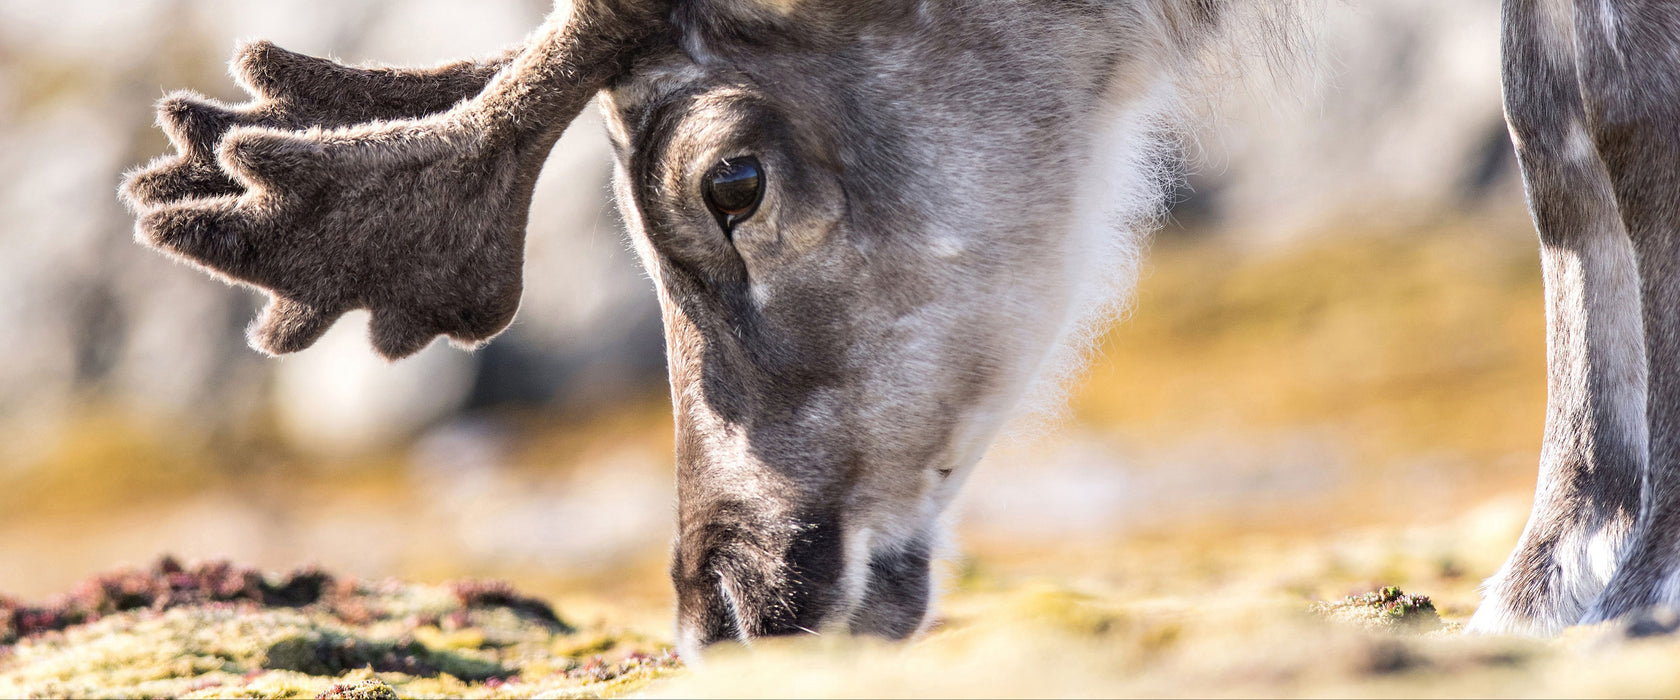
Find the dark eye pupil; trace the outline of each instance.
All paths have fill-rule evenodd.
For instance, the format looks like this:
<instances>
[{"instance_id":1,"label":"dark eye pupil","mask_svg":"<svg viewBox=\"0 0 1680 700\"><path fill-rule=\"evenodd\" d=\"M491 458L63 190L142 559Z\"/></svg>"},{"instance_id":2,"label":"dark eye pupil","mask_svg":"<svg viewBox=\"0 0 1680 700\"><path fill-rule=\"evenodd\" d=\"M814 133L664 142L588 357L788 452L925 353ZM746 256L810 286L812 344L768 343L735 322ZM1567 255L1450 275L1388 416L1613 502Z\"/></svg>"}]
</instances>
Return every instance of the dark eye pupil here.
<instances>
[{"instance_id":1,"label":"dark eye pupil","mask_svg":"<svg viewBox=\"0 0 1680 700\"><path fill-rule=\"evenodd\" d=\"M724 161L710 171L705 179L703 193L707 205L723 227L728 230L752 215L761 201L764 188L764 177L759 162L753 157L741 157Z\"/></svg>"}]
</instances>

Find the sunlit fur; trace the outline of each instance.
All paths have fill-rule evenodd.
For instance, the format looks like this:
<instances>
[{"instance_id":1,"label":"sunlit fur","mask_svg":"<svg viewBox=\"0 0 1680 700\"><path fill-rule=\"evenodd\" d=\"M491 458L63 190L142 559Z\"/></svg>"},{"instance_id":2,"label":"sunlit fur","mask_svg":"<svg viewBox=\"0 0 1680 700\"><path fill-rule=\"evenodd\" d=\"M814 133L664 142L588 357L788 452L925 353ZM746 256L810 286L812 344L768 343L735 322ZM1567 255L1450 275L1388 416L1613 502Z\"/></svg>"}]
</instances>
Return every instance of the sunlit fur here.
<instances>
[{"instance_id":1,"label":"sunlit fur","mask_svg":"<svg viewBox=\"0 0 1680 700\"><path fill-rule=\"evenodd\" d=\"M911 0L774 3L738 1L697 5L677 14L677 50L648 57L603 103L620 158L618 195L665 310L679 437L680 534L674 571L679 595L679 638L690 655L709 641L828 627L899 638L920 628L931 605L928 565L944 511L1001 427L1028 407L1056 406L1061 389L1078 373L1093 336L1125 306L1148 234L1161 219L1184 117L1246 69L1282 70L1301 50L1305 10L1291 2L1087 2ZM846 167L824 173L845 195L770 192L760 214L734 233L731 247L711 249L715 226L694 214L687 161L741 139L734 122L760 118L757 104L770 104L798 141L839 141L837 157L809 144L790 146L797 163L839 158ZM809 65L859 73L833 84L788 73ZM792 368L764 360L786 345L808 348ZM822 121L860 102L866 106L840 126Z\"/></svg>"},{"instance_id":2,"label":"sunlit fur","mask_svg":"<svg viewBox=\"0 0 1680 700\"><path fill-rule=\"evenodd\" d=\"M1549 406L1534 511L1515 551L1484 588L1484 601L1470 625L1473 631L1551 635L1570 625L1617 619L1658 606L1680 606L1680 407L1674 360L1680 353L1680 235L1680 7L1641 0L1508 0L1504 4L1504 77L1506 108L1541 242L1548 294Z\"/></svg>"},{"instance_id":3,"label":"sunlit fur","mask_svg":"<svg viewBox=\"0 0 1680 700\"><path fill-rule=\"evenodd\" d=\"M945 509L1003 424L1033 402L1053 405L1099 330L1125 305L1147 233L1159 221L1183 118L1249 75L1288 72L1312 42L1299 0L568 0L522 48L493 61L418 71L350 68L253 44L235 68L259 99L238 109L179 96L164 103L162 119L179 152L132 176L125 189L144 242L275 297L252 341L276 354L305 348L345 309L372 308L375 346L391 358L413 353L439 333L476 344L505 328L517 304L525 217L537 171L561 130L598 90L617 152L616 195L663 308L677 436L678 539L673 558L680 642L690 657L711 642L832 630L902 639L924 628L934 589L929 575ZM1541 633L1680 601L1680 385L1670 364L1680 353L1680 237L1680 7L1651 0L1505 0L1506 105L1540 235L1547 276L1551 397L1536 509L1515 553L1491 581L1473 629ZM701 178L721 159L753 154L766 168L764 199L754 215L724 231L699 198Z\"/></svg>"}]
</instances>

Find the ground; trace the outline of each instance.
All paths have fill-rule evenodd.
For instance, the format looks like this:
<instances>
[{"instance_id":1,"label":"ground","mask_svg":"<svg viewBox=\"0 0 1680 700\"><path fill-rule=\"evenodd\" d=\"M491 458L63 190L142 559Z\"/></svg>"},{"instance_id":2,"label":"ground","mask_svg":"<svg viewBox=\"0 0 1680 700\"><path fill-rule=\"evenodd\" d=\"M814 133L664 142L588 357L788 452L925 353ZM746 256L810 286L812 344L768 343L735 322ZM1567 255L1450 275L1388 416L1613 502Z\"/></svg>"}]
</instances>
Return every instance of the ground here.
<instances>
[{"instance_id":1,"label":"ground","mask_svg":"<svg viewBox=\"0 0 1680 700\"><path fill-rule=\"evenodd\" d=\"M1190 237L1158 242L1130 318L1108 335L1055 435L1072 435L1076 450L1011 435L969 483L946 560L936 625L908 644L876 644L835 635L712 650L701 665L684 666L668 654L672 602L667 575L671 430L663 396L581 417L487 419L428 437L412 451L329 462L288 453L260 435L225 449L213 439L185 445L114 412L92 413L36 471L9 475L0 496L0 588L31 604L0 605L0 695L232 695L417 696L734 695L1645 696L1680 694L1680 644L1670 617L1572 631L1557 641L1467 637L1458 630L1477 605L1476 587L1513 547L1530 507L1545 402L1543 305L1537 254L1527 218L1521 213L1317 239L1275 250L1247 251ZM227 554L269 572L240 569L147 563L163 550L208 559ZM75 583L119 561L140 561L137 569ZM517 588L457 582L463 576L509 578ZM320 561L324 569L282 575L299 561Z\"/></svg>"},{"instance_id":2,"label":"ground","mask_svg":"<svg viewBox=\"0 0 1680 700\"><path fill-rule=\"evenodd\" d=\"M754 648L715 648L698 668L683 668L657 633L570 622L564 612L500 584L464 582L438 586L341 581L319 570L266 578L227 564L160 565L98 577L42 606L7 606L0 632L15 640L0 653L0 695L31 697L396 697L825 696L1251 696L1498 696L1667 695L1680 692L1680 673L1671 662L1680 649L1672 621L1578 629L1558 640L1471 637L1459 632L1476 598L1461 568L1485 566L1490 545L1522 522L1520 503L1495 502L1431 527L1380 528L1315 537L1205 533L1143 538L1108 546L1005 553L950 562L938 624L927 634L906 644L875 643L838 636L755 643ZM1409 580L1409 591L1362 582Z\"/></svg>"},{"instance_id":3,"label":"ground","mask_svg":"<svg viewBox=\"0 0 1680 700\"><path fill-rule=\"evenodd\" d=\"M557 616L548 604L520 594L504 583L465 581L439 586L341 580L315 569L276 578L221 561L187 565L166 558L147 570L120 570L84 581L72 591L35 606L0 600L0 697L218 697L293 698L616 696L640 690L681 667L674 655L658 642L619 629L581 628Z\"/></svg>"}]
</instances>

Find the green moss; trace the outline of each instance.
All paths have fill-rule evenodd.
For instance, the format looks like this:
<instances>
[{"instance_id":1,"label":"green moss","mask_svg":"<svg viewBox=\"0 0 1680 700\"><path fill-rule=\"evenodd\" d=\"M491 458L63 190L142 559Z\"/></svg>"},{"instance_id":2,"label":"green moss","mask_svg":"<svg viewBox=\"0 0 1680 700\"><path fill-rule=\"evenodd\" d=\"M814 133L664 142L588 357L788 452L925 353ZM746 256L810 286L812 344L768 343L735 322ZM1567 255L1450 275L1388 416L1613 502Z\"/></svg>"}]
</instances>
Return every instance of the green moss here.
<instances>
[{"instance_id":1,"label":"green moss","mask_svg":"<svg viewBox=\"0 0 1680 700\"><path fill-rule=\"evenodd\" d=\"M1127 620L1117 611L1109 608L1091 596L1051 586L1040 585L1032 587L1013 598L1009 605L1011 613L1025 621L1067 633L1090 635L1101 635L1120 629Z\"/></svg>"},{"instance_id":2,"label":"green moss","mask_svg":"<svg viewBox=\"0 0 1680 700\"><path fill-rule=\"evenodd\" d=\"M1438 612L1429 597L1425 596L1406 594L1397 586L1386 587L1375 593L1367 594L1363 597L1363 602L1368 605L1377 607L1385 617L1399 622L1406 623L1432 619L1439 621Z\"/></svg>"},{"instance_id":3,"label":"green moss","mask_svg":"<svg viewBox=\"0 0 1680 700\"><path fill-rule=\"evenodd\" d=\"M14 643L0 645L0 697L199 697L310 698L604 696L632 692L675 672L680 666L668 649L653 640L601 630L581 630L565 622L544 602L517 594L505 584L464 583L437 587L335 580L323 573L272 579L226 565L187 569L166 561L155 570L162 585L141 571L95 578L95 582L122 581L115 595L87 593L103 586L78 586L82 593L35 606L12 605L30 625L13 627ZM214 576L194 577L202 571L221 572ZM77 611L52 618L52 611Z\"/></svg>"},{"instance_id":4,"label":"green moss","mask_svg":"<svg viewBox=\"0 0 1680 700\"><path fill-rule=\"evenodd\" d=\"M388 684L375 679L365 681L351 685L338 685L317 696L318 700L398 700L399 696Z\"/></svg>"},{"instance_id":5,"label":"green moss","mask_svg":"<svg viewBox=\"0 0 1680 700\"><path fill-rule=\"evenodd\" d=\"M1384 628L1401 628L1420 631L1431 631L1442 627L1442 621L1434 604L1428 596L1407 594L1399 586L1389 586L1361 595L1350 596L1340 601L1315 604L1312 608L1314 612L1334 620L1355 623L1365 627Z\"/></svg>"}]
</instances>

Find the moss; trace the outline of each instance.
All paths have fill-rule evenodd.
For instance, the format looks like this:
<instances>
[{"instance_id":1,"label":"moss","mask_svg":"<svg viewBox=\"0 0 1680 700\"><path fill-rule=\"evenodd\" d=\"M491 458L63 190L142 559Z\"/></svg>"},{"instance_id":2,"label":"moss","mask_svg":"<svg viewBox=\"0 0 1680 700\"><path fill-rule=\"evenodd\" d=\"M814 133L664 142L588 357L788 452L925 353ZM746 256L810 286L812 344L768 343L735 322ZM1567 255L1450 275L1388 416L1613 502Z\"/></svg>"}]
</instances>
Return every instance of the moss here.
<instances>
[{"instance_id":1,"label":"moss","mask_svg":"<svg viewBox=\"0 0 1680 700\"><path fill-rule=\"evenodd\" d=\"M1429 597L1404 593L1399 587L1391 586L1361 597L1366 605L1377 607L1384 617L1404 623L1426 620L1439 620L1438 612Z\"/></svg>"},{"instance_id":2,"label":"moss","mask_svg":"<svg viewBox=\"0 0 1680 700\"><path fill-rule=\"evenodd\" d=\"M429 677L444 674L471 681L481 681L510 675L511 671L489 658L477 657L447 649L435 649L407 637L398 640L370 639L352 634L342 634L334 630L311 629L282 639L268 646L261 657L261 667L270 670L288 670L316 676L338 676L355 669L370 668L376 671Z\"/></svg>"},{"instance_id":3,"label":"moss","mask_svg":"<svg viewBox=\"0 0 1680 700\"><path fill-rule=\"evenodd\" d=\"M1047 585L1037 585L1017 594L1009 604L1010 612L1023 621L1067 633L1090 635L1104 635L1122 628L1127 621L1122 614L1103 605L1095 597Z\"/></svg>"},{"instance_id":4,"label":"moss","mask_svg":"<svg viewBox=\"0 0 1680 700\"><path fill-rule=\"evenodd\" d=\"M1340 601L1315 604L1312 608L1314 612L1334 620L1353 623L1372 628L1400 628L1419 631L1432 631L1442 627L1442 621L1434 604L1428 596L1407 594L1399 586L1388 586L1375 591L1359 595L1349 596Z\"/></svg>"},{"instance_id":5,"label":"moss","mask_svg":"<svg viewBox=\"0 0 1680 700\"><path fill-rule=\"evenodd\" d=\"M122 571L90 579L70 593L39 605L7 604L5 618L11 637L0 649L0 696L71 697L204 697L301 698L598 696L634 692L680 668L676 657L654 640L602 630L580 630L564 621L547 603L519 594L508 584L475 582L428 586L341 580L315 569L275 578L220 562L185 567L166 559L148 571Z\"/></svg>"},{"instance_id":6,"label":"moss","mask_svg":"<svg viewBox=\"0 0 1680 700\"><path fill-rule=\"evenodd\" d=\"M544 625L551 626L557 631L571 633L577 630L560 619L546 602L519 594L509 583L498 581L480 581L474 580L450 584L451 589L465 609L502 608L530 618Z\"/></svg>"},{"instance_id":7,"label":"moss","mask_svg":"<svg viewBox=\"0 0 1680 700\"><path fill-rule=\"evenodd\" d=\"M335 591L333 577L316 569L305 569L283 577L270 578L257 571L222 561L205 562L187 568L171 557L164 557L148 570L124 569L95 576L76 585L70 592L37 605L26 605L14 600L0 598L0 644L12 644L22 638L95 621L109 615L134 610L164 611L180 607L220 603L244 603L272 607L300 607L319 603Z\"/></svg>"},{"instance_id":8,"label":"moss","mask_svg":"<svg viewBox=\"0 0 1680 700\"><path fill-rule=\"evenodd\" d=\"M317 700L398 700L399 695L387 684L378 680L369 680L351 685L336 685L317 696Z\"/></svg>"}]
</instances>

